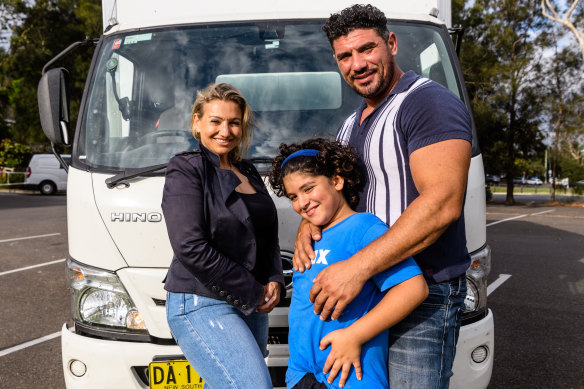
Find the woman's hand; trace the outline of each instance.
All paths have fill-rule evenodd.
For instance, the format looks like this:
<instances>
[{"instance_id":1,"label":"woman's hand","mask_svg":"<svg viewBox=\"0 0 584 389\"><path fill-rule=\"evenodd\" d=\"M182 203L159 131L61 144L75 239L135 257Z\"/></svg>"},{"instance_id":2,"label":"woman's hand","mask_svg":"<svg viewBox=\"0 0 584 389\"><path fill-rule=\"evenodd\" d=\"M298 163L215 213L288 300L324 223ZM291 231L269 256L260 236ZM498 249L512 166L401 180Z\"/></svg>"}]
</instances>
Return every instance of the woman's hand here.
<instances>
[{"instance_id":1,"label":"woman's hand","mask_svg":"<svg viewBox=\"0 0 584 389\"><path fill-rule=\"evenodd\" d=\"M340 329L330 333L323 338L320 343L320 349L324 350L329 344L331 349L324 366L323 373L326 374L330 373L327 379L328 384L332 384L337 375L341 370L341 375L338 386L343 387L349 375L352 365L355 369L355 373L358 380L362 380L362 371L360 363L361 343L357 340L355 336L351 335L349 329Z\"/></svg>"},{"instance_id":2,"label":"woman's hand","mask_svg":"<svg viewBox=\"0 0 584 389\"><path fill-rule=\"evenodd\" d=\"M277 282L270 282L264 286L264 292L262 297L256 310L260 313L268 313L272 311L275 306L279 303L280 299L281 288L281 284Z\"/></svg>"}]
</instances>

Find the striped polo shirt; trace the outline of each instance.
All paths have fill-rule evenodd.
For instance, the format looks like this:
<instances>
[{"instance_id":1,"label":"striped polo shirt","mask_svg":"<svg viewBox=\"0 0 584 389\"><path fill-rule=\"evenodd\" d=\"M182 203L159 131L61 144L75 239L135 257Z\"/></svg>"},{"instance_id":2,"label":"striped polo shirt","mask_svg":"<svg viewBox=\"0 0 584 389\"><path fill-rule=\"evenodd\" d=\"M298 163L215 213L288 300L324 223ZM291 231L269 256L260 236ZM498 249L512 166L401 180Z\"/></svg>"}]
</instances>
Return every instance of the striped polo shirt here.
<instances>
[{"instance_id":1,"label":"striped polo shirt","mask_svg":"<svg viewBox=\"0 0 584 389\"><path fill-rule=\"evenodd\" d=\"M412 152L427 145L450 139L464 139L472 143L472 126L470 116L462 100L442 85L417 75L412 71L408 71L402 77L388 96L359 124L359 118L366 107L365 100L361 105L340 127L337 134L337 140L354 147L362 159L366 173L366 183L356 210L360 212L369 212L376 215L391 227L411 202L419 196L413 181L409 165L409 157ZM470 257L467 250L463 214L460 218L450 226L436 242L414 257L428 281L434 283L449 280L464 274L470 263ZM444 177L446 183L449 177Z\"/></svg>"}]
</instances>

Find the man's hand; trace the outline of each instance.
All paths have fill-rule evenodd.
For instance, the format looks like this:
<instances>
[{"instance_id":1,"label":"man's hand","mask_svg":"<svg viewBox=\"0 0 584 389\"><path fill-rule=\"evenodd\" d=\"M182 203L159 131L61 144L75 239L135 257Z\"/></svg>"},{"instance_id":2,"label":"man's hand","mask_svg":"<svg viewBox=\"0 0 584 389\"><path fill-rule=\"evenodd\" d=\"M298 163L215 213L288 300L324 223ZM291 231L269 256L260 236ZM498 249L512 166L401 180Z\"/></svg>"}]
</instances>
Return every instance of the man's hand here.
<instances>
[{"instance_id":1,"label":"man's hand","mask_svg":"<svg viewBox=\"0 0 584 389\"><path fill-rule=\"evenodd\" d=\"M350 329L340 329L330 333L323 338L320 343L320 349L325 350L330 343L331 348L323 369L324 375L330 373L326 380L331 385L338 374L341 370L341 375L338 386L343 387L350 373L351 366L355 367L355 373L358 380L362 380L362 371L360 363L361 344L356 338L349 333Z\"/></svg>"},{"instance_id":2,"label":"man's hand","mask_svg":"<svg viewBox=\"0 0 584 389\"><path fill-rule=\"evenodd\" d=\"M310 223L303 218L299 226L295 243L293 261L293 267L295 271L303 272L311 267L311 261L316 257L312 248L312 240L317 241L321 239L321 228Z\"/></svg>"},{"instance_id":3,"label":"man's hand","mask_svg":"<svg viewBox=\"0 0 584 389\"><path fill-rule=\"evenodd\" d=\"M311 289L309 297L310 301L314 303L314 310L315 314L320 314L321 320L326 320L331 315L331 320L336 320L349 303L359 294L364 284L370 277L354 266L350 260L345 260L330 265L321 271L313 281L314 284Z\"/></svg>"},{"instance_id":4,"label":"man's hand","mask_svg":"<svg viewBox=\"0 0 584 389\"><path fill-rule=\"evenodd\" d=\"M281 288L281 284L277 282L271 282L264 286L264 292L261 300L257 308L257 312L262 313L268 313L272 311L275 306L279 303L280 299Z\"/></svg>"}]
</instances>

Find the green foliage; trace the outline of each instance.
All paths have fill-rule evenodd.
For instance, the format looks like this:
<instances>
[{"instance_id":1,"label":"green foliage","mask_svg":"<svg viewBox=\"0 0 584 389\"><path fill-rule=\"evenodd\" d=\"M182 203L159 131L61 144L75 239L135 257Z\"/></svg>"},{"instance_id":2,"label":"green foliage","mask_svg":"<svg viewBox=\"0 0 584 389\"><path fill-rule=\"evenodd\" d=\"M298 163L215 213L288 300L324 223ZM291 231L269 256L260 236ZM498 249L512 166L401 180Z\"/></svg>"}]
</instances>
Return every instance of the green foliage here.
<instances>
[{"instance_id":1,"label":"green foliage","mask_svg":"<svg viewBox=\"0 0 584 389\"><path fill-rule=\"evenodd\" d=\"M486 171L500 173L504 172L511 177L517 176L523 170L516 161L539 158L544 147L540 128L542 115L541 92L537 82L538 76L536 65L544 42L540 37L542 19L535 10L540 0L476 0L463 10L461 15L454 18L467 28L461 54L461 62L471 102L480 145L483 153ZM508 201L513 202L513 192L509 187Z\"/></svg>"},{"instance_id":2,"label":"green foliage","mask_svg":"<svg viewBox=\"0 0 584 389\"><path fill-rule=\"evenodd\" d=\"M560 155L558 158L558 166L557 173L558 177L569 178L569 182L572 183L576 182L580 180L584 180L584 165L566 155Z\"/></svg>"},{"instance_id":3,"label":"green foliage","mask_svg":"<svg viewBox=\"0 0 584 389\"><path fill-rule=\"evenodd\" d=\"M15 122L7 131L8 136L18 142L39 146L49 144L41 129L38 111L36 90L43 66L52 58L72 43L89 37L97 37L102 33L100 0L38 0L34 1L14 0L3 0L0 4L8 15L18 21L11 24L13 32L9 56L1 58L0 67L1 74L0 87L4 87L7 100L10 107L10 113ZM85 80L91 59L91 50L80 50L67 56L61 62L54 65L66 67L70 71L71 85L70 93L72 101L80 101ZM71 114L72 123L76 122L78 104L74 104ZM0 88L0 117L1 116L2 96Z\"/></svg>"},{"instance_id":4,"label":"green foliage","mask_svg":"<svg viewBox=\"0 0 584 389\"><path fill-rule=\"evenodd\" d=\"M515 171L519 172L518 176L524 176L528 178L535 176L540 177L542 180L545 175L545 170L543 158L531 159L517 158L515 161Z\"/></svg>"},{"instance_id":5,"label":"green foliage","mask_svg":"<svg viewBox=\"0 0 584 389\"><path fill-rule=\"evenodd\" d=\"M33 154L32 148L29 146L14 142L9 139L3 139L0 143L0 166L4 167L13 168L25 168L30 160Z\"/></svg>"},{"instance_id":6,"label":"green foliage","mask_svg":"<svg viewBox=\"0 0 584 389\"><path fill-rule=\"evenodd\" d=\"M552 24L550 29L546 32L546 37L554 51L554 56L542 61L542 71L549 75L541 80L545 92L543 100L546 114L546 132L552 141L551 150L551 168L555 171L556 177L569 178L570 182L576 182L584 177L584 158L583 151L584 128L582 124L584 109L583 87L581 79L583 62L578 49L569 45L561 48L559 42L562 38L562 31Z\"/></svg>"}]
</instances>

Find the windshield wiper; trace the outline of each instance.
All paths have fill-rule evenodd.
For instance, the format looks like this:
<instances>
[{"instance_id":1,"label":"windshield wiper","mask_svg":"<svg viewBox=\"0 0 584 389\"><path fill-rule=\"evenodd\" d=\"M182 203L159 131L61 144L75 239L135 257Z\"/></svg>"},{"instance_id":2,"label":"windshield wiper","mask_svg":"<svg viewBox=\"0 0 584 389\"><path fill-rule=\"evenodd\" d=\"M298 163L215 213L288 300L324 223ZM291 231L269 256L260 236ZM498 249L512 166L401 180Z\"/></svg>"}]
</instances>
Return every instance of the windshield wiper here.
<instances>
[{"instance_id":1,"label":"windshield wiper","mask_svg":"<svg viewBox=\"0 0 584 389\"><path fill-rule=\"evenodd\" d=\"M257 164L271 164L273 160L273 158L265 157L257 157L249 159L252 163Z\"/></svg>"},{"instance_id":2,"label":"windshield wiper","mask_svg":"<svg viewBox=\"0 0 584 389\"><path fill-rule=\"evenodd\" d=\"M120 182L143 175L149 173L166 168L167 167L167 163L163 164L155 165L141 168L131 169L126 170L114 176L110 177L105 180L107 187L111 189L117 186Z\"/></svg>"}]
</instances>

